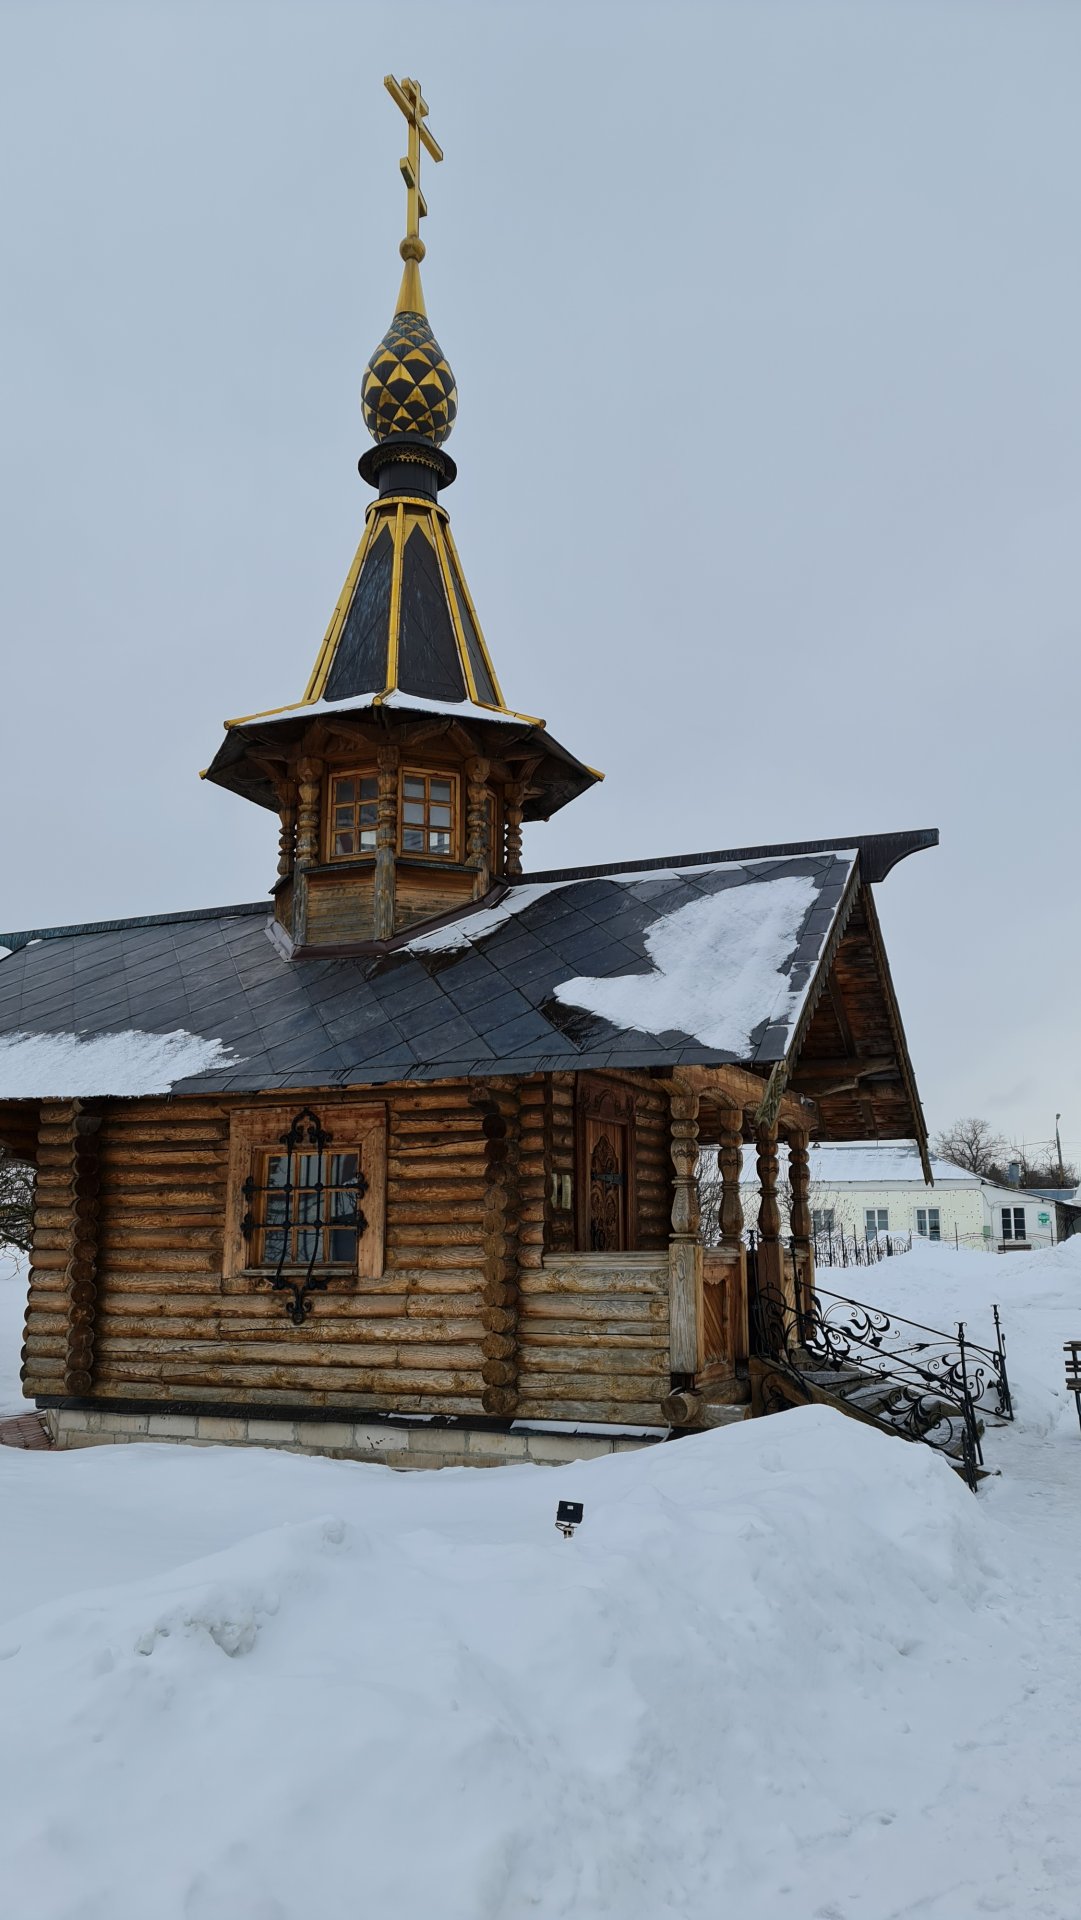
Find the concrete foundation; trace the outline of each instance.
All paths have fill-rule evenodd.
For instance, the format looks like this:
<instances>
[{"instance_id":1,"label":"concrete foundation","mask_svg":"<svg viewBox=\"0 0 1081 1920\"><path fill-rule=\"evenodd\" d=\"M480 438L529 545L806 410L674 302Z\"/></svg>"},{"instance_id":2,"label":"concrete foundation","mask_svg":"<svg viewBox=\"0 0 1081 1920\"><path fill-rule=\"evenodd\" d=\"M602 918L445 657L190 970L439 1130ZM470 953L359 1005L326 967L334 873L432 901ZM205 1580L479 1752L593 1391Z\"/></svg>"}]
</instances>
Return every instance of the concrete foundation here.
<instances>
[{"instance_id":1,"label":"concrete foundation","mask_svg":"<svg viewBox=\"0 0 1081 1920\"><path fill-rule=\"evenodd\" d=\"M645 1433L557 1431L525 1424L509 1432L476 1427L380 1421L278 1419L259 1414L235 1417L207 1414L127 1412L60 1408L42 1410L54 1445L59 1449L138 1442L145 1443L254 1446L368 1462L402 1470L454 1466L485 1467L528 1462L555 1465L653 1445L663 1437L661 1431Z\"/></svg>"}]
</instances>

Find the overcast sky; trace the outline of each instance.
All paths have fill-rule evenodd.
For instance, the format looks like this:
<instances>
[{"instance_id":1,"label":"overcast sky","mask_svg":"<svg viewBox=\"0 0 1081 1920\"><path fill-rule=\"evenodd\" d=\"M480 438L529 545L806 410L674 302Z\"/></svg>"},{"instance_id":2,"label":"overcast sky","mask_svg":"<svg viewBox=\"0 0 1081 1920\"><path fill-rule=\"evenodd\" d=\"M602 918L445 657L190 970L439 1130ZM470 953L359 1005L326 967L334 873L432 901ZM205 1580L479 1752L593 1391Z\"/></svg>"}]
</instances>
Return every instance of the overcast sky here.
<instances>
[{"instance_id":1,"label":"overcast sky","mask_svg":"<svg viewBox=\"0 0 1081 1920\"><path fill-rule=\"evenodd\" d=\"M506 696L608 776L604 785L526 836L526 864L547 866L937 824L943 845L900 866L877 894L929 1125L972 1111L1029 1140L1046 1139L1061 1108L1065 1147L1081 1153L1079 758L1081 583L1081 7L1067 2L746 0L746 4L268 4L27 4L0 3L0 150L4 191L0 454L4 851L0 927L25 927L260 898L275 875L276 820L195 777L217 748L223 718L299 697L363 525L359 378L392 313L400 270L402 121L381 87L384 71L420 76L447 162L427 169L428 314L459 378L458 483L445 502Z\"/></svg>"}]
</instances>

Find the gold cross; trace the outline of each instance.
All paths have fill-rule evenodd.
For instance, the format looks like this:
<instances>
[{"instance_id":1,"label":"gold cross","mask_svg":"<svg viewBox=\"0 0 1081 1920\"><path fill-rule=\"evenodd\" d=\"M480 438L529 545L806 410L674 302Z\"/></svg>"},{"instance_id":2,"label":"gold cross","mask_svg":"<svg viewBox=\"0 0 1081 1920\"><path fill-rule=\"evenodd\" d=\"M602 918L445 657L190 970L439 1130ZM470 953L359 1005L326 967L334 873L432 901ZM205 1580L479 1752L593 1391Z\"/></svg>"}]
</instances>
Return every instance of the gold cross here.
<instances>
[{"instance_id":1,"label":"gold cross","mask_svg":"<svg viewBox=\"0 0 1081 1920\"><path fill-rule=\"evenodd\" d=\"M434 162L442 162L443 152L425 124L429 109L423 97L420 85L415 79L405 78L399 83L391 74L384 79L385 87L405 117L408 125L408 153L400 160L400 169L407 188L407 234L401 250L406 260L423 258L424 249L419 237L419 222L427 213L427 205L420 187L420 163L422 145ZM415 243L419 250L406 252L406 241Z\"/></svg>"}]
</instances>

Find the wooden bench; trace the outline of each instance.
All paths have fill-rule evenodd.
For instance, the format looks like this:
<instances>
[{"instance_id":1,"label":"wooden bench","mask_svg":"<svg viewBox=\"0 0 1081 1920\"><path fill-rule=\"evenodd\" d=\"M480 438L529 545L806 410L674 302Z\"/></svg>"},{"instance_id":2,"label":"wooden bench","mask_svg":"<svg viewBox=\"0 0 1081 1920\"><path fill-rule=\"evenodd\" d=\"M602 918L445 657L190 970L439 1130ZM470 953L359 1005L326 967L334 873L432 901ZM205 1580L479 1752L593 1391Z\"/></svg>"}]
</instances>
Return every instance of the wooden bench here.
<instances>
[{"instance_id":1,"label":"wooden bench","mask_svg":"<svg viewBox=\"0 0 1081 1920\"><path fill-rule=\"evenodd\" d=\"M1064 1352L1066 1356L1066 1390L1074 1394L1079 1420L1081 1424L1081 1340L1064 1342Z\"/></svg>"}]
</instances>

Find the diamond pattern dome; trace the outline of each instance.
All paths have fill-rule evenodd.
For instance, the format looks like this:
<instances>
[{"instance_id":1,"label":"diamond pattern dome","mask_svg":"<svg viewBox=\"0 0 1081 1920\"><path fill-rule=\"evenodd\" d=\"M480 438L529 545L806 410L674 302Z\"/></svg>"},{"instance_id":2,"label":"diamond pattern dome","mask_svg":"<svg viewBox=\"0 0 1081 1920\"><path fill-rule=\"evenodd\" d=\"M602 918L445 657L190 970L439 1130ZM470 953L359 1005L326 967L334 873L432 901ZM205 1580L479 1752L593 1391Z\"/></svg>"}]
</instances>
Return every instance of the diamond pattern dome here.
<instances>
[{"instance_id":1,"label":"diamond pattern dome","mask_svg":"<svg viewBox=\"0 0 1081 1920\"><path fill-rule=\"evenodd\" d=\"M449 435L457 412L457 392L454 376L425 316L415 312L399 312L370 360L362 382L361 399L364 422L373 439L380 444L399 434L415 434L440 446Z\"/></svg>"}]
</instances>

